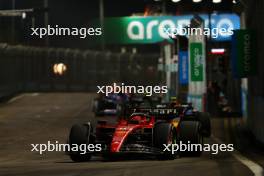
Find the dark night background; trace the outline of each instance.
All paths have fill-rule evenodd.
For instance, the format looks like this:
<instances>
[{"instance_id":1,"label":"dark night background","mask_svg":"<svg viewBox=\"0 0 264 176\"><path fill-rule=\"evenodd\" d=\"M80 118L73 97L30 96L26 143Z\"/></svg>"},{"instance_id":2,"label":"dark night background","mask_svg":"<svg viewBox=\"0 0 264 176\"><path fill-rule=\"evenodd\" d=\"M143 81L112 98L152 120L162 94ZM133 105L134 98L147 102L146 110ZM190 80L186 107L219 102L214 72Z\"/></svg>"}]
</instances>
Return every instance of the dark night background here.
<instances>
[{"instance_id":1,"label":"dark night background","mask_svg":"<svg viewBox=\"0 0 264 176\"><path fill-rule=\"evenodd\" d=\"M23 9L27 9L34 8L34 12L26 15L28 16L24 20L19 17L0 17L0 26L5 26L0 28L0 42L3 42L15 44L21 44L39 46L60 47L85 49L89 48L89 42L88 37L85 39L80 39L77 37L55 36L49 37L49 42L45 44L45 39L32 38L30 35L30 28L33 24L32 19L34 17L35 27L44 27L44 15L46 11L48 14L48 22L51 26L58 25L61 27L90 27L92 19L99 18L99 0L80 0L76 1L72 0L64 0L48 1L48 8L44 9L44 0L21 0L17 1L11 0L0 0L0 10ZM153 10L158 13L162 12L161 5L162 2L151 0L104 0L104 17L112 17L138 15L143 15L147 8L155 9ZM174 15L187 14L192 12L205 13L215 10L220 10L223 12L232 12L232 2L228 0L216 5L209 0L199 3L194 6L191 0L185 0L177 4L170 1L166 1L166 13L169 15ZM94 49L99 49L95 47Z\"/></svg>"}]
</instances>

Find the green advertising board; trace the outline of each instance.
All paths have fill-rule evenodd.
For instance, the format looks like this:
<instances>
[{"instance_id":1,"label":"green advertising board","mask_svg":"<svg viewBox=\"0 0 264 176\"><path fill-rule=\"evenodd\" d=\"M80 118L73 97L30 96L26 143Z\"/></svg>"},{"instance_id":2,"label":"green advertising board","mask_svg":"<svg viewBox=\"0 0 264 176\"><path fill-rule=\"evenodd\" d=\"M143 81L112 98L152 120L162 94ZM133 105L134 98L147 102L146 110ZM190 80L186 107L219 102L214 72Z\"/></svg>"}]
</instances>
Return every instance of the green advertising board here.
<instances>
[{"instance_id":1,"label":"green advertising board","mask_svg":"<svg viewBox=\"0 0 264 176\"><path fill-rule=\"evenodd\" d=\"M166 20L161 17L162 18L150 17L124 17L120 18L109 18L105 19L104 26L104 32L105 42L107 43L130 44L139 43L137 44L143 43L141 44L161 42L166 39L171 40L167 33L164 32L164 28L167 27L175 27L175 24L171 21Z\"/></svg>"},{"instance_id":2,"label":"green advertising board","mask_svg":"<svg viewBox=\"0 0 264 176\"><path fill-rule=\"evenodd\" d=\"M203 79L204 72L203 74L204 67L203 69L204 65L203 48L202 43L198 42L194 42L196 43L190 43L190 65L191 81L203 81L204 77Z\"/></svg>"},{"instance_id":3,"label":"green advertising board","mask_svg":"<svg viewBox=\"0 0 264 176\"><path fill-rule=\"evenodd\" d=\"M237 30L233 32L235 33L232 37L232 70L235 77L240 78L247 77L253 75L255 75L257 71L257 67L256 48L256 40L254 32L249 30Z\"/></svg>"},{"instance_id":4,"label":"green advertising board","mask_svg":"<svg viewBox=\"0 0 264 176\"><path fill-rule=\"evenodd\" d=\"M190 25L190 22L194 15L184 15L182 16L140 16L118 17L108 17L104 19L103 26L99 26L101 24L98 19L93 21L92 24L95 27L103 27L103 35L96 38L98 42L102 41L100 37L104 37L103 40L106 44L150 44L160 42L167 40L172 41L168 33L170 28L172 30L177 29L180 31ZM212 24L211 28L239 29L239 17L235 14L220 14L218 15L211 15ZM221 41L230 40L230 35L224 35L220 33L214 40ZM207 21L210 19L207 13L198 15L205 21ZM96 43L95 42L93 37L92 43ZM180 33L179 35L188 35ZM209 27L207 23L205 27Z\"/></svg>"},{"instance_id":5,"label":"green advertising board","mask_svg":"<svg viewBox=\"0 0 264 176\"><path fill-rule=\"evenodd\" d=\"M104 25L105 27L105 41L111 43L111 42L128 44L133 43L133 39L141 43L140 40L143 36L144 39L144 32L141 24L146 21L147 20L142 19L140 24L138 21L132 22L132 25L130 25L132 19L134 19L123 17L125 18L111 18L106 20ZM133 27L133 25L136 26L140 26L138 27ZM128 33L129 30L129 35Z\"/></svg>"}]
</instances>

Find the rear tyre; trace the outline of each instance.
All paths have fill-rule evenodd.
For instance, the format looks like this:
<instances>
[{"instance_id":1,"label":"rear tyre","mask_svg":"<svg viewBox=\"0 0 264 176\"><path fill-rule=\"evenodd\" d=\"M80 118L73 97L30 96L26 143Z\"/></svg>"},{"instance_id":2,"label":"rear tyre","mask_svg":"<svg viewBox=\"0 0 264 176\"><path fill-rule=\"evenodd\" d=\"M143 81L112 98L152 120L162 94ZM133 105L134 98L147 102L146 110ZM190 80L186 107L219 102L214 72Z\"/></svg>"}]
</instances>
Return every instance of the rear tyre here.
<instances>
[{"instance_id":1,"label":"rear tyre","mask_svg":"<svg viewBox=\"0 0 264 176\"><path fill-rule=\"evenodd\" d=\"M210 137L211 135L211 127L210 118L210 114L206 112L199 112L197 115L198 120L200 121L202 126L201 129L201 134L205 137Z\"/></svg>"},{"instance_id":2,"label":"rear tyre","mask_svg":"<svg viewBox=\"0 0 264 176\"><path fill-rule=\"evenodd\" d=\"M125 111L124 104L122 103L117 103L116 108L117 112L117 116L120 120L123 116L124 118Z\"/></svg>"},{"instance_id":3,"label":"rear tyre","mask_svg":"<svg viewBox=\"0 0 264 176\"><path fill-rule=\"evenodd\" d=\"M89 141L90 134L89 129L90 128L86 125L81 125L77 124L72 126L69 137L69 143L71 147L72 149L72 147L77 145L79 150L81 144L85 144L88 145ZM70 158L75 162L83 162L88 161L91 159L91 155L90 153L82 154L80 153L84 151L73 151L75 152L70 152ZM87 150L86 152L88 152Z\"/></svg>"},{"instance_id":4,"label":"rear tyre","mask_svg":"<svg viewBox=\"0 0 264 176\"><path fill-rule=\"evenodd\" d=\"M199 144L197 145L193 145L192 151L181 151L180 155L183 156L183 155L194 156L199 156L202 154L203 146L203 137L200 132L201 128L201 123L198 121L181 121L179 125L179 141L183 144Z\"/></svg>"},{"instance_id":5,"label":"rear tyre","mask_svg":"<svg viewBox=\"0 0 264 176\"><path fill-rule=\"evenodd\" d=\"M157 148L161 149L162 151L165 149L164 144L177 144L177 136L176 129L169 123L157 123L154 128L154 146ZM170 151L165 151L162 155L158 155L158 159L167 160L171 160L176 158L177 154L177 153L172 154L172 152Z\"/></svg>"},{"instance_id":6,"label":"rear tyre","mask_svg":"<svg viewBox=\"0 0 264 176\"><path fill-rule=\"evenodd\" d=\"M100 112L102 105L102 101L98 100L100 99L95 99L93 102L93 111L95 114L95 116L100 116L101 115Z\"/></svg>"}]
</instances>

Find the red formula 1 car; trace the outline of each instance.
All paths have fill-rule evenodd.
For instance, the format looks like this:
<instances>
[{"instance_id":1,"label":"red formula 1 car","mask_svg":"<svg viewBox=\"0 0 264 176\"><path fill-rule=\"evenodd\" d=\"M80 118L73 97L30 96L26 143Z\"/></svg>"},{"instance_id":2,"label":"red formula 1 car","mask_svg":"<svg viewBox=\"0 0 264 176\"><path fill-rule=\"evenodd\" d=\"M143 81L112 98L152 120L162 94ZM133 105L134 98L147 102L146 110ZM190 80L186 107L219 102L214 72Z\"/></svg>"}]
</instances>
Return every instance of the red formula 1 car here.
<instances>
[{"instance_id":1,"label":"red formula 1 car","mask_svg":"<svg viewBox=\"0 0 264 176\"><path fill-rule=\"evenodd\" d=\"M128 119L121 119L116 125L111 125L104 121L99 121L94 129L90 122L80 125L78 124L74 125L71 129L68 141L70 145L77 145L79 146L83 144L89 145L90 144L100 144L102 150L98 151L89 151L85 154L82 154L78 151L70 151L69 154L73 161L86 161L90 159L92 155L101 154L104 156L114 156L118 154L133 153L133 154L137 153L152 154L164 159L173 159L180 153L172 153L164 150L164 145L172 144L176 144L180 141L187 143L187 141L191 143L199 144L203 143L203 137L209 137L211 132L209 115L206 113L197 112L190 106L182 105L172 109L163 108L153 109L144 109L136 110ZM200 155L202 151L196 151L194 155Z\"/></svg>"}]
</instances>

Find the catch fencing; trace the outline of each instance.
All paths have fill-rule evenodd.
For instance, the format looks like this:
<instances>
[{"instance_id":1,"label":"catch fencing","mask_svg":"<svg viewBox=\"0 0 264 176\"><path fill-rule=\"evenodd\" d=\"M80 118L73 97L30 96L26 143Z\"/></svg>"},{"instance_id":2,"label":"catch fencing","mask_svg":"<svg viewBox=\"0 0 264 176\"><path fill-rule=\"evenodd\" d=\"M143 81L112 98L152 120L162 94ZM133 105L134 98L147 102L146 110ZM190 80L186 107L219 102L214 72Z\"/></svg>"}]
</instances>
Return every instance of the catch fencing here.
<instances>
[{"instance_id":1,"label":"catch fencing","mask_svg":"<svg viewBox=\"0 0 264 176\"><path fill-rule=\"evenodd\" d=\"M0 44L0 97L6 95L18 92L53 91L95 91L98 85L110 85L114 82L123 82L128 85L158 85L160 78L159 72L157 71L158 57L160 56L153 54L144 54L146 55L127 53L118 53L84 50L57 48L52 48L21 46L20 45L12 46L5 44ZM62 70L61 74L55 74L56 70ZM58 64L63 65L63 69L58 67Z\"/></svg>"}]
</instances>

